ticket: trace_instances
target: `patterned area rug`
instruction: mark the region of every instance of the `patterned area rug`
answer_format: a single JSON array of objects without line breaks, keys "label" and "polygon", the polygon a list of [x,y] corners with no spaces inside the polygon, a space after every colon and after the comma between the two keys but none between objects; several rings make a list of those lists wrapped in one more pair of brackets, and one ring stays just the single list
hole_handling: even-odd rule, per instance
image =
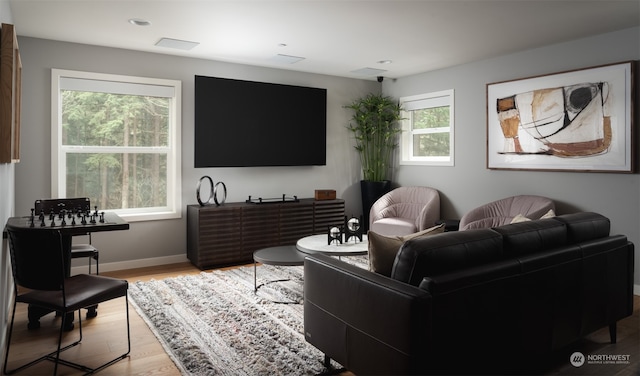
[{"label": "patterned area rug", "polygon": [[[258,284],[266,283],[254,293],[254,266],[246,266],[224,271],[216,271],[165,279],[131,283],[129,293],[133,305],[163,345],[167,352],[184,375],[312,375],[327,372],[322,363],[325,355],[305,341],[303,333],[303,266],[278,266],[260,265],[257,269]],[[350,262],[366,267],[366,258],[350,258]],[[268,282],[283,279],[289,279],[283,282]],[[296,304],[284,304],[276,302],[287,302]]]}]

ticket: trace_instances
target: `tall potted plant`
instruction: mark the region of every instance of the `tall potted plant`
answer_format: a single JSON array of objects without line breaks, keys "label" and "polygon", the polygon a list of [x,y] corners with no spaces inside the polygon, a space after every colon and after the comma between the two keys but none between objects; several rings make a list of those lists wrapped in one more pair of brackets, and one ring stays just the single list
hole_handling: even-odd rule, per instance
[{"label": "tall potted plant", "polygon": [[398,135],[401,131],[399,123],[401,119],[401,107],[398,102],[390,97],[379,94],[369,94],[355,100],[350,104],[344,107],[355,111],[347,128],[353,133],[355,140],[355,149],[359,152],[363,174],[361,185],[364,227],[368,229],[369,211],[374,202],[383,195],[391,190],[390,176],[393,158],[393,153],[398,144]]}]

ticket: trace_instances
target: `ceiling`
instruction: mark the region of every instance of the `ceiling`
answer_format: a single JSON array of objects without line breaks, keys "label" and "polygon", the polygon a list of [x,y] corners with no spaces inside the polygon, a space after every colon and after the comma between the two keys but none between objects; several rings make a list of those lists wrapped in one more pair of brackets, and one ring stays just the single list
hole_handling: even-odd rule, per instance
[{"label": "ceiling", "polygon": [[[395,78],[438,69],[640,25],[640,0],[617,1],[613,0],[502,0],[498,1],[478,0],[375,1],[355,0],[316,1],[312,0],[282,1],[260,0],[253,1],[178,0],[9,0],[14,23],[19,36],[25,36],[229,62],[354,78],[374,79],[378,76]],[[162,37],[199,43],[189,51],[155,45]],[[130,23],[130,18],[150,21],[150,26],[137,26]],[[281,55],[305,58],[293,64]]]}]

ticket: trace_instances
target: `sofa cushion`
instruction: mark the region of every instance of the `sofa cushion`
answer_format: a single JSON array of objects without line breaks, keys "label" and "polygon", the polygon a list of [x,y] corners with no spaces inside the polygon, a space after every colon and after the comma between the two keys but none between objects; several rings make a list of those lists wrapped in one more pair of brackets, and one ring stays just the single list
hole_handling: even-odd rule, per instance
[{"label": "sofa cushion", "polygon": [[420,284],[424,277],[447,273],[459,269],[466,268],[498,260],[502,257],[502,236],[491,229],[478,229],[460,232],[448,232],[440,236],[419,237],[406,241],[400,248],[393,265],[391,278],[416,286]]},{"label": "sofa cushion", "polygon": [[525,216],[521,214],[518,214],[512,219],[510,223],[516,223],[528,221],[531,221],[531,219],[530,219]]},{"label": "sofa cushion", "polygon": [[402,218],[396,217],[386,217],[388,218],[383,218],[376,221],[371,224],[370,230],[378,234],[389,236],[395,236],[393,235],[401,236],[408,235],[416,232],[417,228],[415,224],[415,219]]},{"label": "sofa cushion", "polygon": [[[532,219],[527,217],[522,214],[518,214],[512,219],[510,223],[516,223],[528,221],[531,221]],[[555,211],[551,208],[548,212],[543,215],[540,219],[551,218],[555,217]]]},{"label": "sofa cushion", "polygon": [[503,236],[503,244],[505,257],[517,257],[528,254],[542,251],[562,246],[567,243],[567,236],[566,225],[553,218],[521,222],[492,228]]},{"label": "sofa cushion", "polygon": [[401,246],[405,241],[418,237],[436,234],[444,232],[444,223],[422,231],[402,236],[387,236],[379,234],[373,231],[368,231],[368,240],[369,260],[370,270],[389,277],[391,274],[392,267],[396,256]]},{"label": "sofa cushion", "polygon": [[571,244],[600,238],[609,236],[610,230],[610,221],[608,218],[596,213],[590,212],[579,212],[577,213],[567,214],[556,217],[557,220],[563,223],[567,226],[567,232],[568,240]]}]

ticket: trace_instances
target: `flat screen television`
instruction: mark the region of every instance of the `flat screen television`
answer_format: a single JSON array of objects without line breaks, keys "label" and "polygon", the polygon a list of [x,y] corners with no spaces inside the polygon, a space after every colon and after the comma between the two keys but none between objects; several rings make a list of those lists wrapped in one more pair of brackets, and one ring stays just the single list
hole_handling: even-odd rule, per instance
[{"label": "flat screen television", "polygon": [[195,167],[307,166],[326,165],[326,89],[201,76],[195,75]]}]

